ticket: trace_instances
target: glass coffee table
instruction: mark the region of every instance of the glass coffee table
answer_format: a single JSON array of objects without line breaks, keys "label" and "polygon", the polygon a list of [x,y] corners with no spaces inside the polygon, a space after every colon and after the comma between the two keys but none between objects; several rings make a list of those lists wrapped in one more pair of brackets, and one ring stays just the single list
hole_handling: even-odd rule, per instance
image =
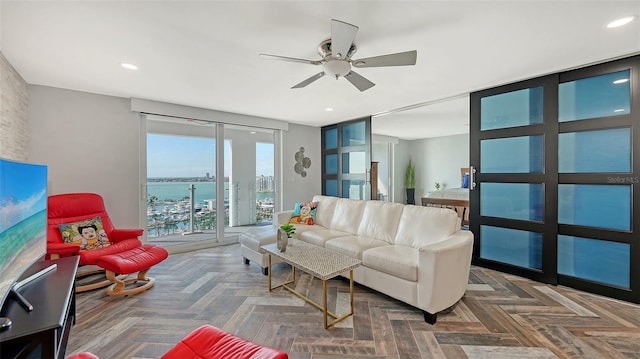
[{"label": "glass coffee table", "polygon": [[[277,248],[276,244],[265,245],[261,247],[269,254],[268,261],[268,281],[269,291],[282,287],[324,312],[324,327],[327,329],[353,315],[354,309],[354,291],[353,270],[361,265],[361,261],[350,257],[343,254],[313,245],[297,240],[292,240],[286,248],[286,252],[280,252]],[[340,316],[332,312],[327,309],[327,281],[349,270],[350,290],[350,312]],[[317,303],[294,289],[288,285],[296,282],[296,268],[305,272],[321,280],[323,284],[323,301],[322,305]],[[272,280],[271,259],[272,255],[291,265],[292,271],[292,279],[276,286],[272,286]],[[329,316],[335,319],[329,322]]]}]

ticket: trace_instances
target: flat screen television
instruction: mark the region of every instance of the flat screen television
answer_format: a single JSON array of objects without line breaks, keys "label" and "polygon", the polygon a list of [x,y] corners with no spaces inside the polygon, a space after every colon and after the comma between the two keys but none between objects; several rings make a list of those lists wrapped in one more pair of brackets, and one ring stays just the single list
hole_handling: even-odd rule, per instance
[{"label": "flat screen television", "polygon": [[47,205],[47,166],[13,161],[0,158],[0,306],[4,305],[7,296],[16,281],[26,269],[45,255],[46,251]]}]

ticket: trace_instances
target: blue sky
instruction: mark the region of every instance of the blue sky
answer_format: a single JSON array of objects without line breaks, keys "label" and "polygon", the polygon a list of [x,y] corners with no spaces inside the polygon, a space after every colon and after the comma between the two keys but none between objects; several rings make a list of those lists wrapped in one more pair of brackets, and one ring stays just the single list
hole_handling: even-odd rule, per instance
[{"label": "blue sky", "polygon": [[47,167],[42,165],[35,165],[9,161],[4,160],[0,160],[0,233],[36,213],[46,209],[47,193]]},{"label": "blue sky", "polygon": [[[215,175],[215,140],[210,138],[188,137],[148,134],[147,139],[147,177],[204,177],[208,171],[211,176]],[[258,143],[255,148],[257,161],[256,175],[273,176],[273,144],[266,144]],[[229,163],[230,145],[229,141],[225,141],[225,176],[229,176]]]}]

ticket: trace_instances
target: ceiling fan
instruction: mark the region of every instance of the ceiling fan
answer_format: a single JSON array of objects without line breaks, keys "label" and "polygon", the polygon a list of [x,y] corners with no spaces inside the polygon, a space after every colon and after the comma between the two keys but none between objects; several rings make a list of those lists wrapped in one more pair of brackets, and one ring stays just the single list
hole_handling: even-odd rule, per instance
[{"label": "ceiling fan", "polygon": [[358,27],[348,23],[333,19],[331,19],[331,38],[321,42],[318,48],[318,52],[322,59],[318,60],[310,60],[267,54],[259,54],[260,58],[316,65],[322,65],[324,70],[293,86],[292,89],[304,87],[326,75],[329,75],[337,79],[342,76],[358,89],[364,91],[376,85],[350,68],[358,68],[375,67],[415,65],[417,56],[417,50],[352,60],[352,55],[356,52],[357,48],[354,42]]}]

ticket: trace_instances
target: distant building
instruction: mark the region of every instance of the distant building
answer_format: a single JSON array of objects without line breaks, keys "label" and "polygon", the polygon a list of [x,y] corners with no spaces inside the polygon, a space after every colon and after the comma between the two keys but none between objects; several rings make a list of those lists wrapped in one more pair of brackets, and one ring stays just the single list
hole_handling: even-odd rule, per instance
[{"label": "distant building", "polygon": [[274,192],[275,186],[275,181],[273,176],[266,176],[262,175],[260,176],[256,176],[256,191],[259,192]]}]

